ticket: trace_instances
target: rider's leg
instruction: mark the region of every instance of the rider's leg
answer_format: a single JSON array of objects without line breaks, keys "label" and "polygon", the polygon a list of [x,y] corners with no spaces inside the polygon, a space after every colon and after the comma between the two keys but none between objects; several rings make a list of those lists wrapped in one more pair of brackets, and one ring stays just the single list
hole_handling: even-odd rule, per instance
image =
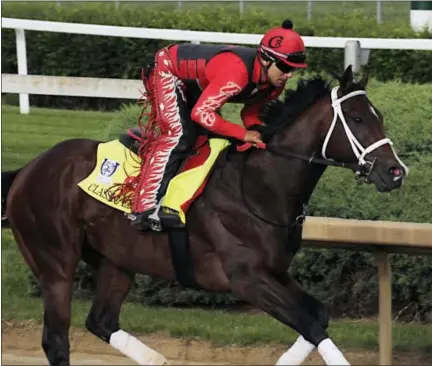
[{"label": "rider's leg", "polygon": [[[149,226],[148,218],[155,212],[156,205],[157,206],[163,198],[168,188],[169,183],[174,176],[178,173],[182,163],[186,157],[188,152],[193,148],[196,140],[196,126],[190,118],[190,111],[182,100],[179,105],[182,127],[182,134],[176,146],[171,152],[167,162],[165,166],[159,188],[156,189],[155,202],[150,209],[141,212],[136,214],[137,218],[132,225],[142,229],[147,229]],[[165,226],[175,225],[177,227],[182,226],[180,218],[177,213],[160,210],[157,215]],[[177,90],[177,97],[180,98],[180,92]]]},{"label": "rider's leg", "polygon": [[191,111],[187,104],[181,91],[178,88],[177,92],[177,96],[180,116],[183,132],[182,136],[181,136],[177,145],[172,152],[166,166],[163,178],[162,179],[160,187],[156,196],[158,202],[162,199],[166,192],[170,181],[178,172],[189,151],[194,147],[197,136],[195,123],[190,118]]},{"label": "rider's leg", "polygon": [[[133,210],[137,219],[132,223],[139,228],[144,229],[148,228],[148,218],[155,213],[158,203],[167,189],[169,181],[177,172],[185,152],[194,145],[195,137],[194,125],[190,118],[190,112],[183,91],[178,79],[167,68],[156,65],[153,76],[154,80],[152,84],[154,99],[154,105],[157,109],[157,124],[160,134],[146,152],[145,162],[142,169]],[[159,65],[166,65],[163,61],[159,60]],[[163,59],[164,55],[158,57]]]}]

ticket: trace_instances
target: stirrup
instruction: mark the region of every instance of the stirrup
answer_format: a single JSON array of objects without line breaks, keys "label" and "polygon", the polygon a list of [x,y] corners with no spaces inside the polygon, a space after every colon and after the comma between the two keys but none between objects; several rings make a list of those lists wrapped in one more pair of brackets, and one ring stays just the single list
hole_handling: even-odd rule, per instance
[{"label": "stirrup", "polygon": [[168,208],[162,207],[163,197],[162,197],[157,205],[155,210],[148,218],[148,222],[152,230],[161,232],[163,228],[170,229],[180,229],[185,227],[178,214],[179,213]]},{"label": "stirrup", "polygon": [[153,213],[149,215],[147,220],[150,228],[151,230],[159,232],[162,231],[162,227],[161,220],[159,216],[159,212],[161,207],[162,200],[160,200],[156,206],[154,211]]},{"label": "stirrup", "polygon": [[157,232],[161,232],[164,228],[169,229],[181,229],[185,228],[185,224],[182,222],[178,212],[173,210],[169,208],[162,207],[163,197],[157,205],[152,213],[145,217],[142,213],[131,213],[126,216],[133,222],[130,224],[140,230],[145,230],[150,229]]},{"label": "stirrup", "polygon": [[[150,229],[154,231],[162,231],[161,221],[159,217],[158,213],[160,209],[160,202],[156,207],[152,213],[147,216],[148,212],[145,216],[143,212],[139,213],[134,212],[127,214],[127,218],[131,221],[131,226],[141,231],[145,230]],[[149,211],[152,209],[148,210]]]},{"label": "stirrup", "polygon": [[182,229],[186,227],[184,223],[182,221],[178,212],[169,208],[163,207],[160,213],[160,218],[162,222],[164,227],[168,229]]},{"label": "stirrup", "polygon": [[153,213],[148,217],[148,222],[151,230],[158,231],[158,232],[162,231],[162,226],[160,218],[158,213],[159,213],[161,202],[160,202]]}]

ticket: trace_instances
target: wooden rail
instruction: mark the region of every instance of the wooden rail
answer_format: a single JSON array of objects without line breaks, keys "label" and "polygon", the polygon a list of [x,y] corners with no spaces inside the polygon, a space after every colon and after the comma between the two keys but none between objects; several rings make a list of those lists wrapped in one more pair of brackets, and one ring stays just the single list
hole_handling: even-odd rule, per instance
[{"label": "wooden rail", "polygon": [[379,221],[354,220],[319,217],[306,217],[303,233],[303,245],[307,247],[318,248],[345,249],[370,252],[374,254],[377,263],[379,283],[379,361],[380,365],[392,365],[392,313],[391,268],[389,260],[389,254],[394,253],[417,254],[432,254],[432,224],[424,223],[414,223]]}]

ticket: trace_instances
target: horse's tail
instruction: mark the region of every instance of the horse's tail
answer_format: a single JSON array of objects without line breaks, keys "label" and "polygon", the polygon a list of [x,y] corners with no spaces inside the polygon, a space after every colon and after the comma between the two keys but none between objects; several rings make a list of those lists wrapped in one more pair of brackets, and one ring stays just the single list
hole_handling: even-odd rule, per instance
[{"label": "horse's tail", "polygon": [[9,227],[9,223],[7,219],[6,212],[7,199],[9,191],[11,187],[14,180],[21,169],[21,168],[14,171],[10,171],[4,172],[1,173],[1,228],[5,228]]}]

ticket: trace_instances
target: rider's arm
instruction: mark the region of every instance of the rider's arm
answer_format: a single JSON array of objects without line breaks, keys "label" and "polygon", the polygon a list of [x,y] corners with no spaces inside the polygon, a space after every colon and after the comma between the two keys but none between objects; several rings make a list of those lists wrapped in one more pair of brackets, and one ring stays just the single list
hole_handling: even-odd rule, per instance
[{"label": "rider's arm", "polygon": [[254,125],[262,125],[263,123],[259,117],[260,108],[265,104],[272,100],[277,99],[284,89],[284,85],[283,87],[276,88],[263,100],[253,104],[245,104],[241,111],[241,118],[247,129]]},{"label": "rider's arm", "polygon": [[[242,126],[230,122],[221,117],[216,111],[225,104],[229,98],[241,92],[248,82],[248,73],[245,65],[236,55],[229,53],[229,67],[225,64],[218,63],[216,58],[210,61],[206,70],[206,77],[209,82],[200,96],[191,113],[191,118],[196,122],[205,128],[215,133],[223,136],[232,137],[243,141],[247,130]],[[227,60],[227,54],[221,54],[220,60]]]}]

